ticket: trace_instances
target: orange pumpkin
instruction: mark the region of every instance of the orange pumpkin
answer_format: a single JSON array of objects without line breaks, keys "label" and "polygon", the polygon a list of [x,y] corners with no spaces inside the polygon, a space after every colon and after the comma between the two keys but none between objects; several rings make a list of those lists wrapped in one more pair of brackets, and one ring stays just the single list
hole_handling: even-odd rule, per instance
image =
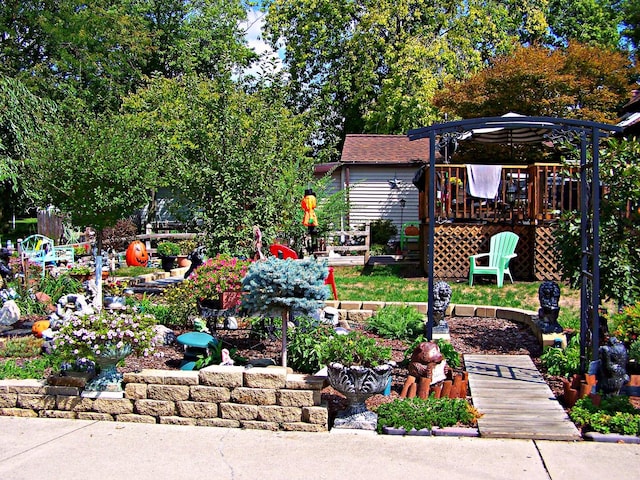
[{"label": "orange pumpkin", "polygon": [[36,337],[41,338],[42,336],[42,332],[46,330],[50,327],[50,321],[46,320],[41,320],[35,322],[32,327],[32,333],[36,335]]},{"label": "orange pumpkin", "polygon": [[128,266],[147,266],[149,260],[149,256],[144,243],[138,240],[136,240],[129,245],[126,252],[126,262]]}]

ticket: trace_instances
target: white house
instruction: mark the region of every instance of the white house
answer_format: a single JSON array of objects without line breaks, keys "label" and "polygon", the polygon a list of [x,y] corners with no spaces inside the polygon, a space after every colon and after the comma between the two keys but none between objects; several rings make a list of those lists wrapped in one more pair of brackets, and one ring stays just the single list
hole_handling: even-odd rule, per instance
[{"label": "white house", "polygon": [[316,173],[323,173],[334,167],[333,182],[336,189],[349,189],[350,210],[345,223],[353,229],[379,219],[390,219],[401,232],[401,223],[419,222],[418,209],[419,192],[412,182],[419,169],[429,161],[429,138],[411,141],[404,135],[351,134],[346,136],[340,162],[318,166]]}]

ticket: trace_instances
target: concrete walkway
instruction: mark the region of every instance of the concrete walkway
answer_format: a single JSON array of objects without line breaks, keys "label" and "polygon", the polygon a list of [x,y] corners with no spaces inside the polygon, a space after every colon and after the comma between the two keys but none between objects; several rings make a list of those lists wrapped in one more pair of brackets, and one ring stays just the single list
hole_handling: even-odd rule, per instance
[{"label": "concrete walkway", "polygon": [[315,433],[271,432],[251,430],[54,419],[0,417],[0,480],[69,480],[89,478],[151,480],[172,479],[295,480],[330,479],[345,480],[382,478],[388,480],[426,477],[452,480],[497,479],[519,480],[626,479],[635,478],[640,468],[640,446],[600,443],[441,437],[408,437],[377,435],[373,433]]}]

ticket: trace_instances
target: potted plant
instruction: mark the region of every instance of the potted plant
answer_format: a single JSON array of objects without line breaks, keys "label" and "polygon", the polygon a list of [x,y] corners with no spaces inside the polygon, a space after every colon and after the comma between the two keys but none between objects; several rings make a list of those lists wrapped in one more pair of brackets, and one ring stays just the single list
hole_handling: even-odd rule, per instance
[{"label": "potted plant", "polygon": [[162,267],[164,271],[170,271],[173,267],[176,258],[180,252],[180,247],[177,243],[168,241],[165,241],[158,243],[156,250],[157,255],[161,258]]},{"label": "potted plant", "polygon": [[92,277],[94,272],[92,268],[86,265],[82,264],[77,264],[68,269],[67,273],[72,277],[82,282],[88,280]]},{"label": "potted plant", "polygon": [[188,257],[199,245],[196,239],[186,239],[179,242],[178,243],[180,251],[177,257],[177,263],[178,267],[188,267],[192,264]]},{"label": "potted plant", "polygon": [[328,379],[331,386],[346,397],[348,402],[347,409],[339,413],[334,423],[334,427],[375,430],[377,423],[377,415],[367,409],[365,402],[372,395],[383,392],[389,381],[394,364],[391,360],[391,348],[379,345],[374,338],[368,337],[357,331],[353,331],[342,335],[337,334],[318,346],[320,360],[326,364]]},{"label": "potted plant", "polygon": [[188,277],[195,296],[198,301],[198,306],[202,313],[202,308],[224,309],[233,308],[240,304],[242,285],[242,281],[248,270],[251,262],[220,253],[215,257],[209,259],[203,264],[195,269]]},{"label": "potted plant", "polygon": [[154,353],[155,348],[163,341],[155,332],[156,321],[154,316],[130,310],[103,310],[96,314],[86,315],[73,315],[55,332],[54,349],[64,359],[74,361],[81,358],[92,360],[100,369],[99,375],[84,388],[90,391],[121,391],[122,375],[116,371],[117,364],[129,355],[148,356]]}]

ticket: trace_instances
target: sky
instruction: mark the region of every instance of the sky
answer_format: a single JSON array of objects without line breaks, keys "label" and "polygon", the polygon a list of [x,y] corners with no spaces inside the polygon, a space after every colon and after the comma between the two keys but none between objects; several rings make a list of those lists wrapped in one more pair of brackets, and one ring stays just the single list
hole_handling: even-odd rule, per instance
[{"label": "sky", "polygon": [[277,53],[268,45],[262,40],[262,28],[264,24],[264,13],[256,9],[251,9],[247,11],[247,23],[240,26],[247,31],[245,37],[249,46],[258,54],[266,54],[278,59],[278,65],[281,66],[282,64],[281,60],[283,56],[282,49]]}]

